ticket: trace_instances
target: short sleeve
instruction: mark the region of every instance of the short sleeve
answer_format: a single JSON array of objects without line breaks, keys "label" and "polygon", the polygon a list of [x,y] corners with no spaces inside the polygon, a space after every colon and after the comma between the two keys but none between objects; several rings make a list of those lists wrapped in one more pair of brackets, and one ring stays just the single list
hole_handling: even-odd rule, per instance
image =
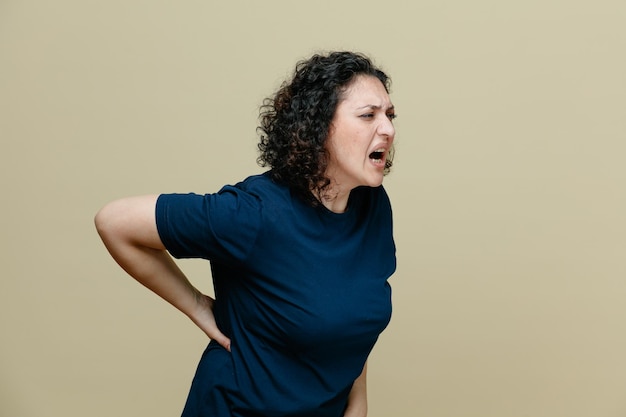
[{"label": "short sleeve", "polygon": [[244,262],[255,242],[260,227],[262,212],[262,205],[259,198],[234,186],[226,186],[217,193],[204,195],[192,194],[161,194],[157,200],[155,212],[158,233],[167,250],[176,258],[201,258],[226,262]]}]

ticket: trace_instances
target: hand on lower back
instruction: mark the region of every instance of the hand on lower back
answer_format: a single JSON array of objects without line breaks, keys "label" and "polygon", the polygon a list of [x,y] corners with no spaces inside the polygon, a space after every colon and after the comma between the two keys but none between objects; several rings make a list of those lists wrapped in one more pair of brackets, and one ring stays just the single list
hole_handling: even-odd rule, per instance
[{"label": "hand on lower back", "polygon": [[227,350],[230,351],[230,339],[223,334],[217,326],[213,310],[215,301],[213,298],[203,294],[199,294],[197,301],[198,309],[191,318],[198,327],[210,338],[218,343]]}]

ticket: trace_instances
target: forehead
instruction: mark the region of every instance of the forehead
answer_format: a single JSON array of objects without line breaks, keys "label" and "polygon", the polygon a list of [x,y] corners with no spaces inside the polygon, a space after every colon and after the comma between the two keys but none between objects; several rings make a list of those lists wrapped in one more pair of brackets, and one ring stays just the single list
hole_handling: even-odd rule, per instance
[{"label": "forehead", "polygon": [[384,85],[379,79],[373,76],[360,75],[355,78],[346,88],[342,94],[340,105],[368,105],[387,108],[391,106],[391,101]]}]

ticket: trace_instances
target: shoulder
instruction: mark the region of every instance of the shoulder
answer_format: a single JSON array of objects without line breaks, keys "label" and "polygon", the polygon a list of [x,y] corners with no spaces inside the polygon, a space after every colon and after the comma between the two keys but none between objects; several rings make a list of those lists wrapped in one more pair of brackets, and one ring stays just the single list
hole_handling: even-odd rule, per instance
[{"label": "shoulder", "polygon": [[233,185],[224,186],[217,194],[228,193],[235,193],[240,195],[244,195],[249,199],[254,199],[264,210],[279,210],[292,209],[294,197],[289,187],[272,179],[269,171],[261,174],[249,176],[240,182]]},{"label": "shoulder", "polygon": [[268,195],[275,195],[288,194],[289,190],[286,186],[278,183],[271,179],[269,172],[250,176],[239,182],[233,185],[225,185],[220,192],[233,189],[261,197]]}]

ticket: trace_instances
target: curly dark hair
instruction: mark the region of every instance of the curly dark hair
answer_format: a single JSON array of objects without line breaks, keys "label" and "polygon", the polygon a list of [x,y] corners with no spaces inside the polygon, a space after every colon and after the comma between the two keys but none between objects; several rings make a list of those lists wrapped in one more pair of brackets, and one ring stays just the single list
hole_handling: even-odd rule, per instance
[{"label": "curly dark hair", "polygon": [[[257,160],[260,166],[271,166],[270,176],[276,181],[287,184],[294,192],[312,205],[317,205],[321,196],[330,184],[330,179],[325,176],[329,158],[325,145],[336,109],[345,92],[355,77],[364,75],[379,78],[388,93],[391,81],[384,72],[375,66],[369,58],[362,54],[351,52],[333,52],[326,55],[317,54],[308,59],[297,63],[292,80],[284,82],[274,96],[264,100],[260,110],[260,125],[257,129],[260,133],[260,141],[258,147],[260,154]],[[390,154],[384,172],[388,173],[392,163]]]}]

